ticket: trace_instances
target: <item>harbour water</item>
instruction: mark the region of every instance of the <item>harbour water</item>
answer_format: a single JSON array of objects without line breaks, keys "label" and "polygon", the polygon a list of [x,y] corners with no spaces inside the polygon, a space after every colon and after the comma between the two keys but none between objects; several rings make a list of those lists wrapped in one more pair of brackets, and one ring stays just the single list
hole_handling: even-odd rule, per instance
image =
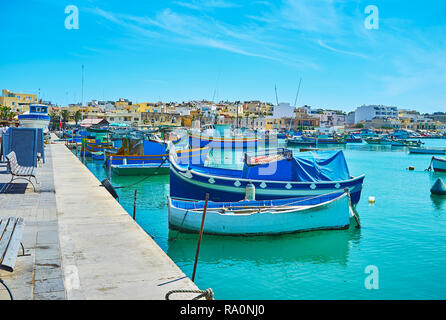
[{"label": "harbour water", "polygon": [[[438,177],[446,178],[446,174],[426,172],[432,156],[409,154],[406,147],[374,146],[363,143],[339,147],[328,146],[323,148],[343,149],[352,176],[366,175],[361,199],[356,210],[361,219],[362,229],[357,229],[353,220],[349,230],[312,232],[278,236],[250,237],[228,237],[203,235],[195,282],[199,288],[212,288],[216,299],[446,299],[446,263],[446,197],[431,196],[429,189]],[[136,221],[187,275],[191,276],[196,250],[198,235],[169,231],[166,197],[169,193],[169,175],[151,177],[134,187],[117,189],[121,205],[129,214],[133,215],[134,191],[137,187]],[[377,268],[379,278],[378,289],[366,289],[368,273],[364,272],[369,265]],[[87,160],[87,166],[100,181],[108,175],[101,161]],[[113,176],[111,182],[116,187],[129,185],[143,178]],[[446,140],[425,139],[425,146],[446,147]],[[223,155],[241,162],[241,154]],[[368,196],[374,196],[376,201],[373,205],[368,202]],[[414,171],[406,170],[413,165]]]}]

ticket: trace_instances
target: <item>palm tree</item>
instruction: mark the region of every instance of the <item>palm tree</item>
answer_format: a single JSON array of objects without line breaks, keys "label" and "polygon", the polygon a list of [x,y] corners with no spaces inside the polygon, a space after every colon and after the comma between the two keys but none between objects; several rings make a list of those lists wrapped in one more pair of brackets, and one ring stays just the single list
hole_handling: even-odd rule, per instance
[{"label": "palm tree", "polygon": [[76,124],[77,125],[80,120],[81,120],[82,116],[81,112],[79,111],[81,110],[77,110],[74,115],[74,119]]},{"label": "palm tree", "polygon": [[0,105],[0,116],[2,120],[8,120],[12,119],[15,115],[15,113],[11,112],[11,108],[9,107]]},{"label": "palm tree", "polygon": [[61,114],[63,122],[68,122],[69,120],[69,118],[70,114],[68,110],[62,110]]}]

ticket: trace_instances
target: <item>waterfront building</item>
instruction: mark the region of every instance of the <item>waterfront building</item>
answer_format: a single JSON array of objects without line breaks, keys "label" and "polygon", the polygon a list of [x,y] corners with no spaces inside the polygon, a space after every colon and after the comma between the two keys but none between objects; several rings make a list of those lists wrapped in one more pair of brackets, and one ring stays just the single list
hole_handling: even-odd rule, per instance
[{"label": "waterfront building", "polygon": [[398,118],[398,112],[397,107],[386,106],[380,105],[365,105],[358,107],[355,111],[355,124],[362,121],[370,121],[374,118],[384,119],[389,118]]},{"label": "waterfront building", "polygon": [[142,114],[141,112],[141,117],[142,123],[155,126],[165,125],[168,126],[181,126],[182,122],[182,118],[180,114],[178,113],[171,113],[151,112],[143,112]]},{"label": "waterfront building", "polygon": [[348,113],[345,119],[346,125],[350,126],[354,126],[355,122],[355,112],[353,111]]},{"label": "waterfront building", "polygon": [[11,111],[17,113],[22,113],[28,111],[30,105],[38,102],[37,95],[34,94],[13,92],[3,88],[0,98],[0,105],[2,105],[11,108]]},{"label": "waterfront building", "polygon": [[288,103],[279,103],[279,104],[273,107],[273,113],[272,118],[276,119],[283,118],[293,118],[295,117],[294,110],[295,112],[295,108],[293,107]]},{"label": "waterfront building", "polygon": [[345,115],[338,111],[327,110],[323,110],[322,114],[320,114],[320,119],[321,125],[330,126],[340,126],[345,124]]},{"label": "waterfront building", "polygon": [[372,118],[371,120],[367,120],[363,122],[364,124],[364,128],[369,129],[400,129],[401,127],[401,121],[397,119],[387,118]]}]

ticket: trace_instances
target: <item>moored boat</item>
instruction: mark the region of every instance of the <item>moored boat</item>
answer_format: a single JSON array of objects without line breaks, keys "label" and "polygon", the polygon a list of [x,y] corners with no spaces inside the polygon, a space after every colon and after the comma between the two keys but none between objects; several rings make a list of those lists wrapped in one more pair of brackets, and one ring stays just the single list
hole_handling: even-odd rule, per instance
[{"label": "moored boat", "polygon": [[363,140],[368,144],[375,145],[392,145],[392,141],[386,138],[367,138]]},{"label": "moored boat", "polygon": [[[342,229],[348,228],[350,223],[350,201],[348,192],[339,192],[303,198],[294,198],[288,199],[256,201],[256,200],[233,202],[208,202],[203,230],[206,234],[251,236],[258,235],[271,235],[291,233],[315,230]],[[168,198],[168,206],[169,228],[185,232],[199,232],[205,203],[204,201],[191,201]]]},{"label": "moored boat", "polygon": [[303,141],[302,136],[290,136],[292,137],[287,137],[286,140],[287,145],[306,146],[316,146],[316,141],[314,140],[304,140]]},{"label": "moored boat", "polygon": [[344,136],[344,138],[345,142],[350,143],[362,143],[363,140],[362,139],[359,135],[351,134]]},{"label": "moored boat", "polygon": [[160,175],[169,174],[169,168],[170,166],[167,160],[165,163],[161,163],[134,164],[112,165],[111,167],[112,173],[121,176],[130,176],[151,175]]},{"label": "moored boat", "polygon": [[302,153],[299,157],[293,157],[291,150],[281,149],[274,152],[278,156],[268,158],[268,162],[256,161],[256,157],[245,154],[242,170],[219,168],[200,165],[182,165],[176,159],[175,154],[170,153],[170,196],[175,198],[203,200],[206,193],[210,193],[210,201],[239,201],[245,198],[245,190],[249,183],[255,186],[255,199],[264,200],[314,196],[349,188],[353,204],[357,203],[360,198],[364,176],[351,177],[342,151],[331,151],[309,152]]},{"label": "moored boat", "polygon": [[436,172],[446,172],[446,158],[441,158],[433,156],[431,160],[431,165],[432,169]]},{"label": "moored boat", "polygon": [[302,136],[302,140],[305,141],[311,141],[315,143],[316,145],[319,144],[345,144],[346,142],[345,140],[340,138],[332,137],[328,135],[320,135],[316,137],[306,136]]},{"label": "moored boat", "polygon": [[394,139],[393,141],[392,139],[391,145],[395,147],[417,147],[421,146],[422,142],[420,141],[409,140],[399,139]]},{"label": "moored boat", "polygon": [[29,107],[29,111],[19,115],[18,116],[20,127],[31,128],[39,128],[43,129],[43,132],[46,133],[49,131],[48,128],[50,120],[50,116],[48,114],[48,106],[41,104],[31,104]]},{"label": "moored boat", "polygon": [[430,148],[414,147],[410,147],[409,149],[409,153],[416,154],[437,154],[442,155],[446,154],[446,149],[436,148]]}]

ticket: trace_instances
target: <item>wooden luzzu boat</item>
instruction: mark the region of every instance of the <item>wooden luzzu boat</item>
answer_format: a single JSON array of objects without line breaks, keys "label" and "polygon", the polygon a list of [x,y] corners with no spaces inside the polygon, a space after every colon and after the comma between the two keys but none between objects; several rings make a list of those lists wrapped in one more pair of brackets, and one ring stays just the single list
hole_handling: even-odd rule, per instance
[{"label": "wooden luzzu boat", "polygon": [[359,202],[364,176],[351,177],[342,151],[322,151],[301,153],[299,157],[293,157],[291,150],[279,149],[270,157],[258,162],[256,157],[245,154],[243,170],[220,168],[193,164],[183,165],[178,162],[174,153],[170,153],[170,196],[174,198],[204,200],[206,192],[210,194],[210,201],[239,201],[245,198],[245,191],[248,185],[252,184],[255,188],[255,198],[261,200],[266,200],[314,196],[337,191],[349,188],[353,205]]},{"label": "wooden luzzu boat", "polygon": [[[114,174],[121,176],[128,176],[151,175],[162,175],[169,174],[170,168],[169,158],[167,155],[162,162],[148,162],[128,164],[112,164],[111,169]],[[191,163],[198,164],[203,164],[206,159],[209,148],[205,147],[206,148],[189,149],[179,150],[175,151],[178,161],[184,165]]]},{"label": "wooden luzzu boat", "polygon": [[[203,230],[206,234],[251,236],[258,235],[272,235],[317,230],[344,229],[350,226],[350,218],[353,214],[350,207],[350,197],[348,192],[338,192],[310,197],[275,200],[227,202],[208,202]],[[170,229],[186,232],[199,232],[201,225],[205,201],[190,201],[173,199],[168,196],[168,217]]]}]

